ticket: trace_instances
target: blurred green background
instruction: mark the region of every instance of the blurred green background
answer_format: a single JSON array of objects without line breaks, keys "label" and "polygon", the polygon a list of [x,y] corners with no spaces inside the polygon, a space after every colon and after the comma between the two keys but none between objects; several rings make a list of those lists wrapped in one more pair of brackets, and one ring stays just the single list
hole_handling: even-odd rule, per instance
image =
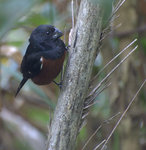
[{"label": "blurred green background", "polygon": [[[68,35],[71,28],[71,5],[70,1],[66,0],[0,0],[0,150],[36,150],[45,149],[45,143],[48,133],[49,123],[52,117],[59,92],[59,88],[52,83],[46,86],[36,86],[30,81],[25,85],[19,95],[15,98],[14,96],[22,76],[19,71],[19,67],[23,56],[27,47],[29,36],[34,28],[41,24],[50,24],[55,26],[64,32],[65,30],[65,36],[61,39],[65,40],[66,45],[68,45]],[[132,1],[127,1],[120,9],[116,15],[119,15],[111,25],[111,31],[103,42],[102,44],[101,51],[95,62],[93,69],[93,76],[109,61],[135,38],[137,38],[139,47],[135,53],[113,74],[111,79],[112,85],[104,91],[96,98],[97,102],[91,109],[87,120],[87,124],[81,131],[76,145],[76,149],[82,149],[87,140],[103,122],[119,112],[123,112],[131,99],[146,76],[146,25],[146,0],[134,0]],[[146,88],[144,87],[129,112],[116,131],[108,144],[108,149],[115,150],[146,150]],[[120,115],[118,115],[107,123],[103,124],[101,129],[96,133],[94,137],[85,148],[87,150],[92,150],[98,144],[107,137],[118,119]],[[104,9],[103,28],[107,23],[113,6],[112,4],[112,0],[104,3]],[[126,51],[99,76],[98,83],[127,53]],[[74,1],[75,15],[76,16],[80,1]],[[116,27],[119,23],[123,24],[117,29]],[[57,81],[61,80],[59,76],[56,80]]]}]

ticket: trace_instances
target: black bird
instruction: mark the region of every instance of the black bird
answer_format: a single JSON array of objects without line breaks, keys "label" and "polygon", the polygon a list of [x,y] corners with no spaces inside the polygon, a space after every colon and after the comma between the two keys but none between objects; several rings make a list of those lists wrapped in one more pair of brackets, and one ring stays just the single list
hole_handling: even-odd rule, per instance
[{"label": "black bird", "polygon": [[51,25],[40,25],[32,31],[29,41],[29,45],[28,46],[25,54],[22,61],[20,70],[23,75],[23,78],[18,88],[15,97],[19,93],[20,89],[21,89],[28,79],[30,79],[36,84],[40,85],[44,85],[48,84],[54,80],[60,72],[62,68],[65,57],[66,51],[67,49],[64,43],[60,38],[63,35],[61,31],[58,30],[58,29]]}]

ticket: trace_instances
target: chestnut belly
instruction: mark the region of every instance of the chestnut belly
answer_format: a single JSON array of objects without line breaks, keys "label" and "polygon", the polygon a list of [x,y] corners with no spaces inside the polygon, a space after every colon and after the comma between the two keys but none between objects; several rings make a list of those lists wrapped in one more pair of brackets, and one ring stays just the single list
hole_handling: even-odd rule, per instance
[{"label": "chestnut belly", "polygon": [[53,60],[54,59],[50,60],[52,59],[47,59],[43,58],[43,66],[39,74],[35,77],[31,79],[35,84],[41,85],[45,85],[50,83],[51,82],[57,77],[61,70],[63,66],[63,64],[65,57],[65,52],[64,54],[61,58]]}]

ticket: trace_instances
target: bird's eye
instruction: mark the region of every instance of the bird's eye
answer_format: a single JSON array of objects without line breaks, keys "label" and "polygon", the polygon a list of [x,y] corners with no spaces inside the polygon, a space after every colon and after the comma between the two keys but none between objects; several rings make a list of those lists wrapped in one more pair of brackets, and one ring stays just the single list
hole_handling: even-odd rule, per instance
[{"label": "bird's eye", "polygon": [[54,28],[50,28],[50,31],[53,32],[56,30]]},{"label": "bird's eye", "polygon": [[49,31],[47,31],[46,34],[49,35]]}]

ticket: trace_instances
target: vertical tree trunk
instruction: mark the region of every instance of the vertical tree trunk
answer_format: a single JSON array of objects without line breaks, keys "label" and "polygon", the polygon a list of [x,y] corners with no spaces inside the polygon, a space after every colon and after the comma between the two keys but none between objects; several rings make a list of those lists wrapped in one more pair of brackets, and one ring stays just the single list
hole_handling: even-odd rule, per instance
[{"label": "vertical tree trunk", "polygon": [[101,32],[101,25],[102,21],[101,8],[100,0],[97,2],[89,0],[82,0],[80,4],[80,8],[75,28],[73,31],[72,38],[71,49],[70,47],[68,62],[66,71],[63,84],[60,95],[58,99],[58,104],[57,104],[48,139],[48,150],[71,150],[75,148],[75,142],[79,131],[81,120],[84,101],[88,87],[94,61],[98,52],[98,45]]}]

